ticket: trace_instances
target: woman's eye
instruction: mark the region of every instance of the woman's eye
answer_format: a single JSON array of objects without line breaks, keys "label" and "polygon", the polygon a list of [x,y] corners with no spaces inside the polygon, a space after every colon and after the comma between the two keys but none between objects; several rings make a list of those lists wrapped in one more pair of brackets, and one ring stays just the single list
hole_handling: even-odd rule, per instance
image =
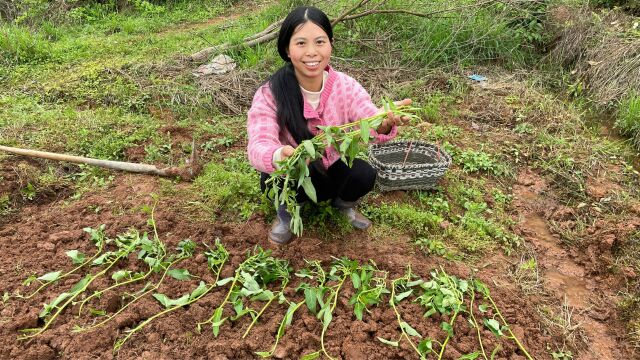
[{"label": "woman's eye", "polygon": [[304,42],[297,42],[296,45],[300,46],[304,45]]}]

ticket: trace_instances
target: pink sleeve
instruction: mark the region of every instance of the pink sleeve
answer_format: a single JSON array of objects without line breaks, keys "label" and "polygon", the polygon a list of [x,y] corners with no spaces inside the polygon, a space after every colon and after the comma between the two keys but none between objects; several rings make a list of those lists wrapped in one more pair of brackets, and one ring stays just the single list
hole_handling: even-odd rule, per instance
[{"label": "pink sleeve", "polygon": [[[358,82],[351,78],[352,83],[347,86],[352,86],[351,90],[353,94],[353,101],[351,101],[350,114],[351,121],[355,121],[376,115],[379,111],[377,106],[373,103],[369,94]],[[386,142],[396,137],[397,133],[397,126],[394,125],[389,133],[390,134],[379,134],[372,129],[372,134],[375,138],[375,143],[381,143]]]},{"label": "pink sleeve", "polygon": [[252,105],[248,113],[247,129],[248,135],[248,140],[247,153],[250,164],[259,171],[267,173],[271,173],[275,170],[273,164],[273,155],[276,150],[284,145],[279,141],[279,127],[276,116],[275,105],[267,85],[263,85],[256,93],[253,99]]}]

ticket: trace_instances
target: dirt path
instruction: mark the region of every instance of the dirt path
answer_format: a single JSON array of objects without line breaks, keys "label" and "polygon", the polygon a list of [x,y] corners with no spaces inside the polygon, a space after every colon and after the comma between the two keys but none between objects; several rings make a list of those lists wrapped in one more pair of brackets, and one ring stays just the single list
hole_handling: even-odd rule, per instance
[{"label": "dirt path", "polygon": [[617,302],[614,289],[590,275],[584,265],[580,255],[563,248],[559,238],[551,233],[543,214],[556,204],[544,193],[550,191],[543,179],[532,172],[528,171],[519,174],[518,183],[514,188],[515,205],[523,219],[519,226],[524,238],[534,246],[538,266],[542,274],[543,289],[561,304],[564,312],[558,325],[564,329],[566,336],[582,343],[586,348],[576,359],[582,360],[621,359],[626,358],[615,333],[621,332],[620,325],[611,314]]}]

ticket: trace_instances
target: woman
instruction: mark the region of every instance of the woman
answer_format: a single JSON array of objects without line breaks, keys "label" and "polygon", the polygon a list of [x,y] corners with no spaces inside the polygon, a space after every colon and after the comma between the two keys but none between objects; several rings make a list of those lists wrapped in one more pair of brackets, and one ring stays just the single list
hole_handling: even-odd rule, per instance
[{"label": "woman", "polygon": [[[261,173],[261,190],[265,191],[265,182],[280,161],[292,155],[296,146],[306,139],[310,139],[319,132],[317,126],[340,125],[375,115],[381,111],[372,103],[369,95],[358,82],[345,74],[333,70],[329,65],[333,43],[333,31],[328,17],[319,9],[312,7],[297,7],[286,17],[281,27],[277,44],[279,53],[286,64],[278,70],[257,90],[248,114],[248,155],[250,163]],[[373,189],[377,172],[364,160],[356,159],[351,168],[341,161],[337,161],[341,156],[333,149],[328,149],[322,159],[311,164],[310,177],[315,188],[318,201],[332,200],[332,204],[342,212],[356,228],[365,229],[372,225],[370,221],[355,209],[358,200]],[[291,239],[290,223],[291,217],[285,206],[281,204],[268,238],[276,244],[287,244]],[[376,141],[384,143],[397,135],[397,123],[403,120],[389,113],[375,134]],[[299,204],[308,199],[304,191],[299,191],[297,197]],[[409,98],[396,104],[405,105],[412,103]]]}]

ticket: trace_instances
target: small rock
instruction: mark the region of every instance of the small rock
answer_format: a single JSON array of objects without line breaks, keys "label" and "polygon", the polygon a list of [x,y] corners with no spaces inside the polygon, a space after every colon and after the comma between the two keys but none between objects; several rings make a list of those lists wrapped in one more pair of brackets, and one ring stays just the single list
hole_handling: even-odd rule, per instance
[{"label": "small rock", "polygon": [[158,333],[151,333],[147,335],[147,342],[150,343],[157,343],[160,341],[160,337]]},{"label": "small rock", "polygon": [[520,340],[520,341],[524,341],[525,337],[525,333],[523,328],[521,326],[517,325],[512,325],[511,329],[516,338]]},{"label": "small rock", "polygon": [[196,255],[195,260],[198,263],[202,263],[206,262],[206,257],[201,253],[200,253]]},{"label": "small rock", "polygon": [[287,347],[281,346],[276,349],[276,350],[273,354],[274,357],[278,359],[282,359],[287,357],[288,353]]},{"label": "small rock", "polygon": [[83,231],[81,230],[66,230],[49,235],[48,240],[48,241],[53,243],[66,242],[81,238],[83,235]]},{"label": "small rock", "polygon": [[610,316],[610,312],[602,309],[594,309],[587,315],[592,318],[599,321],[606,321]]},{"label": "small rock", "polygon": [[604,236],[600,244],[600,246],[601,250],[606,251],[610,251],[617,237],[613,234],[609,234]]},{"label": "small rock", "polygon": [[37,244],[37,248],[43,250],[50,251],[54,251],[56,247],[56,245],[50,242],[41,242]]},{"label": "small rock", "polygon": [[636,273],[632,267],[626,266],[628,267],[623,267],[621,270],[623,275],[628,279],[632,279],[632,280],[637,278],[637,274]]}]

